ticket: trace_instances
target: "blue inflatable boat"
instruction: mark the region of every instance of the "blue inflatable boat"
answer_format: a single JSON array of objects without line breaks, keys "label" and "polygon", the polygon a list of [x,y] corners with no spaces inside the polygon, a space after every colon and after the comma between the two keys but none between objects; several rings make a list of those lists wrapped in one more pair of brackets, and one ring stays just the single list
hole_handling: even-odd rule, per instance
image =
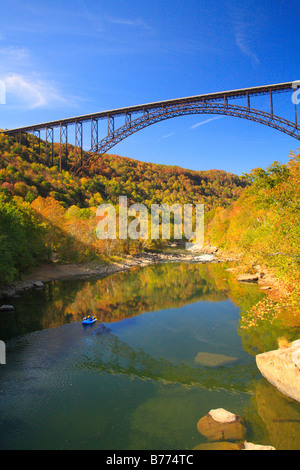
[{"label": "blue inflatable boat", "polygon": [[85,325],[90,325],[96,322],[98,320],[94,317],[88,317],[90,318],[85,318],[82,320],[82,324]]}]

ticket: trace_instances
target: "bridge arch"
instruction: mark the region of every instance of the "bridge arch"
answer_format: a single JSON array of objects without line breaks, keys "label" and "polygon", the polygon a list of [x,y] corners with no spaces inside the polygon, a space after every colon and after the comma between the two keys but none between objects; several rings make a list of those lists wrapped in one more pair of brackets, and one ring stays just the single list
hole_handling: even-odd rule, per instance
[{"label": "bridge arch", "polygon": [[[68,147],[70,135],[68,131],[69,127],[74,126],[75,141],[74,146],[75,162],[72,169],[77,172],[92,160],[107,152],[117,144],[129,136],[149,126],[161,121],[185,115],[202,114],[222,115],[241,118],[268,126],[300,141],[300,125],[298,125],[297,108],[298,101],[293,94],[300,85],[300,81],[283,83],[211,93],[150,103],[105,111],[47,122],[4,131],[8,135],[19,136],[19,142],[22,143],[22,133],[33,134],[32,145],[36,142],[41,142],[41,130],[46,134],[46,160],[50,162],[49,150],[53,158],[54,130],[59,129],[59,147],[60,151],[59,160],[59,167],[60,171],[63,163],[67,166],[68,158]],[[294,122],[274,114],[273,103],[273,97],[275,93],[288,93],[290,103],[294,105],[295,115]],[[270,112],[253,108],[250,104],[252,98],[265,95],[270,97]],[[83,149],[83,124],[89,124],[91,137],[90,156],[86,157],[87,153]],[[98,123],[102,120],[107,120],[107,134],[99,140],[98,129]],[[116,119],[125,118],[125,123],[116,129]],[[235,105],[236,99],[246,99],[245,106]]]},{"label": "bridge arch", "polygon": [[[113,126],[107,136],[99,141],[90,151],[93,155],[98,154],[99,156],[107,152],[117,144],[131,135],[149,126],[161,121],[181,116],[197,114],[209,114],[222,115],[241,118],[262,124],[280,131],[290,136],[300,140],[300,128],[294,123],[283,118],[267,112],[243,106],[225,103],[189,103],[172,106],[167,106],[151,110],[145,109],[142,115],[133,120],[129,119],[125,119],[124,125],[115,130]],[[85,161],[86,164],[94,157],[92,156]]]}]

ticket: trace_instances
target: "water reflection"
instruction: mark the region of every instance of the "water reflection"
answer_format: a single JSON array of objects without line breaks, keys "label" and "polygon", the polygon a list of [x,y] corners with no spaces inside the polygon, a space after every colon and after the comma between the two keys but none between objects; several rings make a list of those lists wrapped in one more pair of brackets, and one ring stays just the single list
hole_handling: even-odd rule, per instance
[{"label": "water reflection", "polygon": [[255,390],[255,399],[257,410],[267,429],[271,440],[276,449],[281,450],[299,450],[300,436],[300,407],[298,403],[285,397],[275,388],[265,380],[261,380],[256,383]]},{"label": "water reflection", "polygon": [[60,281],[48,283],[43,291],[26,291],[20,299],[12,299],[16,308],[15,312],[1,315],[0,322],[1,336],[5,339],[41,329],[54,327],[80,320],[88,313],[96,315],[100,322],[109,323],[133,317],[145,312],[149,312],[162,309],[178,307],[199,301],[220,302],[229,298],[237,305],[247,309],[256,303],[263,295],[255,286],[238,283],[230,273],[224,270],[224,266],[217,264],[178,264],[174,263],[149,266],[142,269],[138,268],[108,276],[100,279]]},{"label": "water reflection", "polygon": [[[100,322],[111,323],[134,317],[146,312],[153,312],[161,309],[176,308],[197,302],[221,302],[229,299],[239,308],[241,316],[246,316],[251,307],[266,295],[253,284],[241,283],[236,280],[233,274],[225,270],[226,264],[203,264],[174,263],[154,265],[143,268],[137,268],[98,279],[59,281],[47,283],[45,289],[38,291],[26,291],[20,298],[11,300],[16,308],[15,312],[2,313],[0,317],[0,325],[1,339],[5,340],[31,332],[47,328],[51,328],[81,320],[87,314],[95,315]],[[269,350],[277,348],[277,338],[288,334],[290,341],[298,338],[299,328],[287,326],[282,322],[270,324],[266,321],[256,328],[239,329],[238,333],[241,337],[244,350],[253,355]]]},{"label": "water reflection", "polygon": [[[253,356],[257,349],[269,346],[276,333],[239,330],[239,315],[246,312],[265,295],[254,284],[241,284],[220,264],[164,264],[117,274],[101,279],[62,281],[49,283],[43,291],[27,292],[14,302],[16,311],[0,318],[1,335],[4,331],[8,340],[8,365],[1,369],[0,433],[3,437],[0,448],[187,449],[203,442],[196,428],[197,421],[211,409],[223,407],[244,417],[247,425],[249,441],[273,445],[277,448],[299,448],[300,436],[299,422],[300,416],[299,405],[286,399],[261,377]],[[78,322],[88,313],[96,315],[100,322],[92,327],[85,328]]]},{"label": "water reflection", "polygon": [[[253,363],[249,364],[242,363],[223,367],[200,367],[188,365],[186,362],[182,363],[171,362],[165,358],[157,358],[146,352],[141,348],[134,348],[114,334],[105,325],[100,325],[93,332],[93,336],[100,337],[100,341],[94,341],[89,344],[88,350],[85,344],[85,352],[84,356],[79,356],[74,368],[98,374],[104,372],[111,374],[124,374],[128,377],[134,378],[137,377],[144,380],[149,379],[171,385],[178,384],[186,386],[194,385],[199,386],[207,390],[228,390],[246,392],[249,390],[249,384],[257,375],[257,370]],[[171,343],[170,348],[176,348]]]}]

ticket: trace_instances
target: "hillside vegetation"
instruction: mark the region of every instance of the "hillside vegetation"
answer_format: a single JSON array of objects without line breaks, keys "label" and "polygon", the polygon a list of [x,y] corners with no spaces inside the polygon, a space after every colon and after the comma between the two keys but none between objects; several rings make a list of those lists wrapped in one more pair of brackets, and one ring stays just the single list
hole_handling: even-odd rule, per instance
[{"label": "hillside vegetation", "polygon": [[265,170],[258,168],[253,170],[249,176],[251,184],[231,206],[226,208],[220,207],[210,212],[207,222],[206,235],[212,243],[217,245],[226,252],[234,254],[247,269],[252,266],[259,265],[264,269],[269,270],[278,279],[278,288],[271,291],[269,295],[248,312],[243,321],[242,328],[256,328],[264,323],[264,334],[269,335],[270,326],[279,323],[299,329],[300,325],[300,208],[300,154],[290,155],[290,160],[286,165],[275,162]]},{"label": "hillside vegetation", "polygon": [[112,155],[105,155],[93,161],[87,170],[76,176],[71,171],[74,160],[74,148],[68,144],[68,158],[67,165],[63,160],[63,170],[59,173],[59,145],[54,145],[54,159],[46,157],[45,142],[28,136],[22,135],[22,145],[11,137],[0,133],[0,230],[1,244],[0,283],[10,282],[21,275],[27,269],[39,263],[50,260],[54,251],[58,260],[62,262],[108,261],[111,256],[126,253],[135,253],[147,247],[147,242],[139,240],[99,240],[95,233],[97,222],[96,209],[99,204],[106,202],[117,205],[119,196],[127,196],[129,203],[144,203],[149,209],[151,204],[204,203],[206,212],[221,207],[229,207],[240,195],[248,183],[245,178],[219,170],[203,171],[192,171],[173,166],[158,165]]}]

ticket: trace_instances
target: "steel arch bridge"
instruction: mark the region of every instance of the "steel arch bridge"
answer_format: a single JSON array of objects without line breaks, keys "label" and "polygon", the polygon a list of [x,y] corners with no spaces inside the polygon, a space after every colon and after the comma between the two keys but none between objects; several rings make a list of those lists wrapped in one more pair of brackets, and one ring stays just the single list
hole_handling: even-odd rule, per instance
[{"label": "steel arch bridge", "polygon": [[[300,100],[295,98],[298,94],[297,89],[300,85],[300,80],[272,85],[268,85],[200,95],[151,103],[106,111],[33,125],[4,131],[8,135],[20,136],[18,141],[22,142],[22,133],[32,134],[35,139],[41,140],[41,132],[45,132],[46,154],[47,161],[52,154],[52,165],[53,159],[54,129],[59,129],[59,138],[60,150],[59,169],[66,165],[68,159],[69,127],[74,126],[74,143],[75,161],[74,170],[88,166],[89,162],[97,155],[101,156],[127,137],[155,123],[180,116],[196,114],[208,114],[225,115],[245,119],[265,125],[284,133],[300,141],[300,129],[297,116],[297,105]],[[294,104],[294,120],[291,121],[274,113],[273,95],[278,93],[289,93],[291,106]],[[252,104],[252,98],[268,94],[270,102],[269,112],[254,108]],[[83,150],[83,140],[84,128],[86,124],[90,126],[91,144],[88,158]],[[107,120],[107,131],[105,136],[100,138],[99,121]],[[245,99],[244,105],[234,104],[236,99]]]}]

